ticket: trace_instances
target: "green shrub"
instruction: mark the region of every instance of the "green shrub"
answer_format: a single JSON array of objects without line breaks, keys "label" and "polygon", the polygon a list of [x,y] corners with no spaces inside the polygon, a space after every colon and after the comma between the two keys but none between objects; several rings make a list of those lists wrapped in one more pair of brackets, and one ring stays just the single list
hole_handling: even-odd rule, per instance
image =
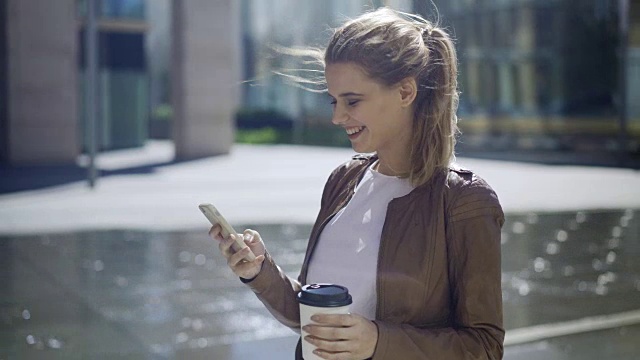
[{"label": "green shrub", "polygon": [[282,129],[291,129],[293,125],[293,119],[287,115],[275,109],[265,109],[243,108],[237,111],[235,115],[236,126],[240,129],[250,129],[273,128],[281,130]]},{"label": "green shrub", "polygon": [[159,120],[167,121],[171,120],[173,116],[173,112],[172,107],[170,104],[161,104],[159,105],[153,109],[152,116],[154,119]]},{"label": "green shrub", "polygon": [[278,142],[280,136],[277,130],[273,128],[267,127],[268,128],[252,129],[236,129],[236,142],[240,143],[255,144],[274,144]]},{"label": "green shrub", "polygon": [[342,128],[322,125],[307,125],[302,130],[300,139],[294,139],[294,130],[290,129],[280,129],[272,127],[265,127],[256,129],[236,128],[236,142],[240,143],[255,144],[293,144],[297,141],[301,141],[302,145],[326,146],[341,147],[350,147],[350,142]]}]

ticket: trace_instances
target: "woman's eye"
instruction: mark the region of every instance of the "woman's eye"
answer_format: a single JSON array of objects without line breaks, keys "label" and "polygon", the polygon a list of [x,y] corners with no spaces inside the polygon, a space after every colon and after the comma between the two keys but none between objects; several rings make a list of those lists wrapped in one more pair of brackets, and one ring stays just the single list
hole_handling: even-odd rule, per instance
[{"label": "woman's eye", "polygon": [[[357,104],[360,100],[350,100],[346,102],[348,106],[353,106]],[[336,106],[337,104],[337,100],[331,100],[330,103],[332,106]]]}]

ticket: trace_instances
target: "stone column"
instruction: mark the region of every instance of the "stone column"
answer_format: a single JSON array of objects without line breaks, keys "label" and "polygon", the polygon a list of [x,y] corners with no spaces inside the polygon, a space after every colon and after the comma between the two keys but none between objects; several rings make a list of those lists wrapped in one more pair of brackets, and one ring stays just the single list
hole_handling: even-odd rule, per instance
[{"label": "stone column", "polygon": [[535,10],[527,5],[519,9],[519,26],[517,30],[516,41],[518,48],[522,53],[526,54],[527,60],[523,61],[519,66],[519,91],[521,98],[521,104],[522,110],[529,112],[533,112],[537,111],[537,92],[535,60],[534,55],[536,51],[535,36],[536,36],[535,15]]},{"label": "stone column", "polygon": [[8,101],[8,128],[7,161],[12,164],[38,164],[73,163],[79,152],[78,129],[78,108],[77,61],[78,37],[75,0],[42,1],[38,0],[7,0],[7,25]]},{"label": "stone column", "polygon": [[233,143],[234,135],[234,125],[233,116],[239,103],[241,94],[240,17],[239,0],[173,0],[172,9],[173,38],[172,53],[172,77],[173,133],[176,149],[176,158],[187,159],[228,153]]}]

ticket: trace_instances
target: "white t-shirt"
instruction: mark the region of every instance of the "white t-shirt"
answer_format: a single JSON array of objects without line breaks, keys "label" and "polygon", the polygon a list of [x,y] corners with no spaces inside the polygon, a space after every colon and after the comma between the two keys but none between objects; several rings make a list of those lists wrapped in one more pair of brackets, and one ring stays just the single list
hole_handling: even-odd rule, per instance
[{"label": "white t-shirt", "polygon": [[381,234],[389,202],[393,199],[406,195],[413,190],[409,180],[385,175],[373,170],[377,162],[369,167],[358,185],[352,198],[347,205],[336,214],[327,224],[321,234],[309,264],[306,283],[330,283],[339,284],[347,287],[354,300],[349,311],[374,321],[377,303],[376,288],[377,263]]}]

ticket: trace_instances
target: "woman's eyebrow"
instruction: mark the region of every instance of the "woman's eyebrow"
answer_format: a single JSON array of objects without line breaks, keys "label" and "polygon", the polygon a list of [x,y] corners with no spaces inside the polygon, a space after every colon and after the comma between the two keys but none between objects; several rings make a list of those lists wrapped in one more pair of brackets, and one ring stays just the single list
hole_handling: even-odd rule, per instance
[{"label": "woman's eyebrow", "polygon": [[[346,93],[342,93],[337,97],[341,97],[358,96],[363,96],[363,94],[352,92],[344,92]],[[329,97],[334,98],[334,96],[328,93]]]}]

